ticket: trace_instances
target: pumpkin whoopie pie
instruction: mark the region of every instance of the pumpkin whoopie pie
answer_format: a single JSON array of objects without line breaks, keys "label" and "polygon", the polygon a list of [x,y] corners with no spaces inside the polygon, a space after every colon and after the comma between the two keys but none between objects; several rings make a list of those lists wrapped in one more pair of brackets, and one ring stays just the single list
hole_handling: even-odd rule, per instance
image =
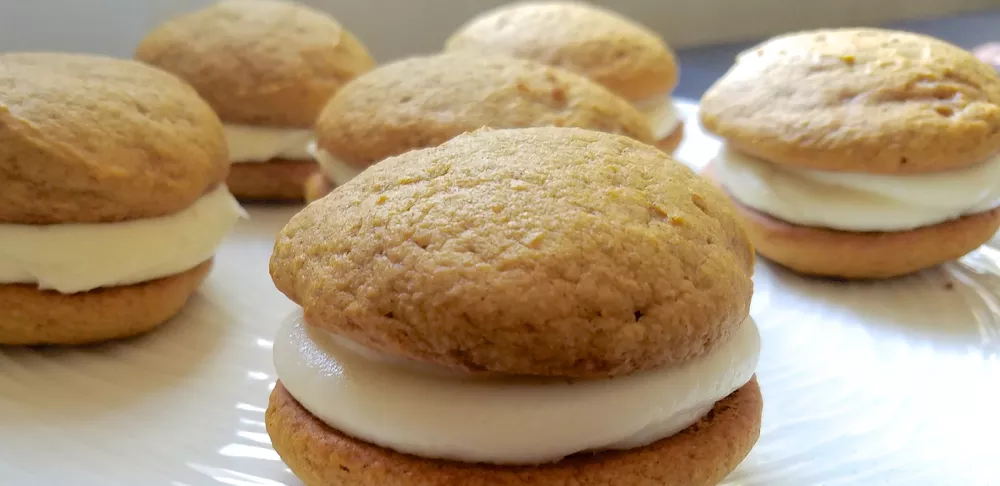
[{"label": "pumpkin whoopie pie", "polygon": [[658,147],[672,153],[683,140],[683,119],[669,96],[678,83],[679,70],[674,53],[657,33],[617,13],[581,2],[553,1],[529,1],[509,4],[481,14],[460,27],[446,42],[446,51],[468,51],[506,55],[534,60],[568,69],[588,76],[631,102],[649,117]]},{"label": "pumpkin whoopie pie", "polygon": [[228,186],[241,201],[302,201],[304,182],[317,168],[307,149],[313,137],[313,123],[328,98],[350,79],[371,69],[375,63],[362,43],[328,14],[299,4],[274,0],[225,0],[198,11],[171,19],[148,34],[136,51],[136,58],[176,74],[192,85],[214,108],[225,124],[232,166]]},{"label": "pumpkin whoopie pie", "polygon": [[578,127],[624,134],[645,142],[654,142],[649,123],[642,114],[623,99],[583,76],[536,62],[499,56],[459,53],[410,58],[384,65],[353,80],[331,98],[318,119],[315,155],[322,169],[308,182],[307,200],[315,200],[382,159],[416,149],[438,145],[458,135],[484,127],[511,128],[542,126]]},{"label": "pumpkin whoopie pie", "polygon": [[0,345],[81,344],[134,335],[154,328],[178,312],[208,273],[215,248],[244,213],[223,184],[229,167],[222,125],[210,107],[188,86],[170,74],[137,62],[85,55],[11,52],[0,57],[0,175]]},{"label": "pumpkin whoopie pie", "polygon": [[278,454],[308,486],[338,484],[391,486],[486,485],[605,486],[609,484],[715,485],[740,463],[758,438],[762,401],[754,375],[759,353],[759,334],[748,314],[752,291],[753,251],[722,192],[658,149],[624,136],[572,128],[541,128],[473,131],[434,148],[416,150],[382,161],[294,216],[277,238],[270,268],[276,287],[303,308],[286,321],[273,344],[278,379],[266,415],[266,427]]},{"label": "pumpkin whoopie pie", "polygon": [[741,54],[734,67],[707,92],[701,102],[702,124],[726,143],[707,171],[737,203],[738,212],[758,252],[767,258],[802,273],[830,277],[870,279],[891,277],[914,272],[964,255],[987,241],[1000,226],[1000,78],[993,68],[956,46],[923,35],[880,29],[836,29],[796,33],[775,38]]}]

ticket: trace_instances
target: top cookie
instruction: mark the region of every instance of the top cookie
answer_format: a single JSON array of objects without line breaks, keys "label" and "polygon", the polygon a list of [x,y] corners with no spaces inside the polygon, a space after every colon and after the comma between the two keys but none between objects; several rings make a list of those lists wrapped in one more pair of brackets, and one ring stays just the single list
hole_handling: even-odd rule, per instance
[{"label": "top cookie", "polygon": [[1000,151],[1000,78],[992,68],[956,46],[926,36],[879,29],[842,29],[805,32],[777,37],[741,54],[729,72],[707,91],[701,102],[702,124],[740,150],[776,163],[819,169],[894,174],[941,171],[977,164]]},{"label": "top cookie", "polygon": [[753,252],[724,194],[658,149],[622,136],[571,128],[544,127],[506,130],[483,130],[463,135],[435,148],[412,151],[383,161],[297,214],[279,234],[269,268],[277,288],[302,306],[309,324],[330,329],[370,348],[458,369],[512,374],[581,377],[611,376],[679,363],[707,352],[730,335],[747,317],[752,290]]},{"label": "top cookie", "polygon": [[371,69],[375,63],[364,46],[332,17],[306,6],[273,0],[226,0],[192,13],[174,18],[153,31],[142,41],[135,54],[136,58],[176,74],[194,86],[226,123],[256,125],[310,127],[327,99],[350,79]]},{"label": "top cookie", "polygon": [[169,74],[137,62],[85,55],[34,53],[0,55],[0,223],[40,224],[108,222],[162,216],[186,208],[212,186],[224,180],[230,168],[222,124],[208,105],[187,85]]},{"label": "top cookie", "polygon": [[635,102],[669,94],[677,84],[678,69],[673,52],[656,33],[616,13],[582,3],[557,1],[553,2],[525,2],[503,6],[475,17],[455,32],[446,42],[446,50],[472,50],[531,59],[579,72],[602,84],[621,96]]},{"label": "top cookie", "polygon": [[647,118],[632,105],[591,80],[571,72],[528,60],[464,53],[412,58],[384,65],[352,81],[331,99],[317,122],[317,145],[345,161],[362,166],[414,149],[437,145],[465,132],[488,126],[495,128],[514,128],[536,126],[570,126],[624,134],[648,143],[653,143],[653,134]]}]

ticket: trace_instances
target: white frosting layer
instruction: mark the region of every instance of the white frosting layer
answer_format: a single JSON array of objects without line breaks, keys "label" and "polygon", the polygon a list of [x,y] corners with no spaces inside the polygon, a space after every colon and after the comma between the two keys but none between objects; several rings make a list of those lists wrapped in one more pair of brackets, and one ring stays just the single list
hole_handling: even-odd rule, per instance
[{"label": "white frosting layer", "polygon": [[337,158],[328,152],[315,146],[315,144],[310,144],[309,151],[315,159],[323,173],[338,186],[342,185],[349,181],[365,170]]},{"label": "white frosting layer", "polygon": [[661,96],[649,100],[632,103],[636,108],[647,116],[650,121],[654,136],[657,140],[665,138],[672,134],[682,121],[682,116],[670,97]]},{"label": "white frosting layer", "polygon": [[309,129],[296,129],[234,125],[226,124],[224,128],[229,150],[230,161],[234,163],[254,163],[265,162],[275,159],[302,160],[308,160],[312,157],[306,148],[314,137],[313,131]]},{"label": "white frosting layer", "polygon": [[274,343],[274,357],[278,378],[303,407],[330,426],[369,443],[418,456],[476,463],[513,464],[538,464],[556,461],[577,452],[641,447],[674,434],[694,424],[720,400],[750,381],[759,359],[760,339],[756,326],[749,317],[731,339],[707,355],[675,367],[604,380],[577,380],[461,374],[429,365],[382,356],[324,330],[305,325],[301,312],[296,312],[282,326]]},{"label": "white frosting layer", "polygon": [[37,284],[40,289],[57,291],[66,294],[87,291],[101,287],[128,285],[152,280],[184,272],[210,259],[221,241],[246,213],[224,186],[220,186],[180,212],[161,217],[110,223],[36,225],[0,224],[0,284],[22,283]]},{"label": "white frosting layer", "polygon": [[829,228],[848,231],[902,231],[941,223],[966,215],[988,211],[1000,205],[1000,155],[973,167],[944,172],[908,175],[888,175],[824,171],[796,168],[770,163],[724,147],[713,161],[713,169],[719,181],[735,199],[746,206],[794,224]]}]

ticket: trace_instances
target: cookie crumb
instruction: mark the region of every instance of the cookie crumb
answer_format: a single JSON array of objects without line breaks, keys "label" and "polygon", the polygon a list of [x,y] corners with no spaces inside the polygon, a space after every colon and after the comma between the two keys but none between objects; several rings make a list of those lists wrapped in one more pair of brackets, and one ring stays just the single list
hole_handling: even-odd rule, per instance
[{"label": "cookie crumb", "polygon": [[702,196],[698,194],[692,194],[691,199],[694,205],[700,209],[704,213],[708,214],[708,207],[706,202]]},{"label": "cookie crumb", "polygon": [[534,249],[538,248],[544,238],[544,233],[540,232],[536,232],[528,235],[523,242],[526,247]]},{"label": "cookie crumb", "polygon": [[512,180],[510,184],[511,188],[518,191],[523,191],[529,189],[530,185],[524,181],[518,180]]}]

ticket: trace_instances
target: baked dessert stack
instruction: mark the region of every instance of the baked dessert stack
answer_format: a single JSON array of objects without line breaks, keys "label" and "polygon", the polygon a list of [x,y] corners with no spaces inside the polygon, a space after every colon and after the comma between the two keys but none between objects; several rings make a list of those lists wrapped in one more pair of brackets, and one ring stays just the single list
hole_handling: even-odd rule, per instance
[{"label": "baked dessert stack", "polygon": [[43,53],[23,54],[0,54],[0,165],[0,345],[83,344],[139,334],[160,325],[178,312],[208,273],[216,247],[244,213],[223,184],[229,167],[222,124],[207,104],[190,87],[171,75],[139,63],[94,56]]},{"label": "baked dessert stack", "polygon": [[725,146],[711,164],[709,174],[722,185],[737,204],[739,215],[760,254],[801,273],[846,278],[883,278],[907,274],[960,257],[988,241],[1000,225],[1000,79],[994,69],[956,46],[922,35],[878,29],[839,29],[796,33],[772,39],[740,55],[734,67],[707,92],[701,102],[702,125],[725,140]]},{"label": "baked dessert stack", "polygon": [[669,97],[678,82],[679,69],[673,52],[657,33],[615,12],[580,2],[555,1],[529,2],[511,3],[476,16],[452,34],[446,43],[446,51],[467,51],[529,59],[564,68],[587,76],[631,102],[648,117],[658,147],[668,152],[674,151],[683,140],[683,119]]},{"label": "baked dessert stack", "polygon": [[313,125],[326,100],[351,79],[371,69],[375,63],[362,43],[328,14],[299,4],[274,0],[225,0],[195,12],[171,19],[147,35],[136,51],[137,59],[174,73],[192,85],[214,108],[225,124],[232,169],[227,184],[241,201],[302,201],[305,181],[317,168],[306,148],[313,138]]},{"label": "baked dessert stack", "polygon": [[314,154],[322,170],[310,179],[306,192],[306,200],[314,200],[326,194],[335,186],[346,182],[368,167],[386,158],[411,150],[439,145],[458,135],[485,127],[510,128],[549,126],[577,127],[623,134],[647,143],[656,142],[648,120],[629,103],[584,76],[536,62],[501,56],[464,53],[450,53],[410,58],[383,65],[351,81],[330,99],[317,120],[317,139]]},{"label": "baked dessert stack", "polygon": [[659,150],[624,136],[577,129],[548,127],[513,130],[483,130],[457,137],[438,147],[411,151],[379,163],[297,214],[278,236],[270,267],[275,286],[303,308],[284,323],[273,346],[278,381],[265,420],[275,450],[307,486],[338,484],[391,486],[470,485],[602,485],[613,484],[716,485],[744,458],[758,437],[762,397],[753,375],[759,355],[759,334],[749,315],[754,254],[723,193]]}]

